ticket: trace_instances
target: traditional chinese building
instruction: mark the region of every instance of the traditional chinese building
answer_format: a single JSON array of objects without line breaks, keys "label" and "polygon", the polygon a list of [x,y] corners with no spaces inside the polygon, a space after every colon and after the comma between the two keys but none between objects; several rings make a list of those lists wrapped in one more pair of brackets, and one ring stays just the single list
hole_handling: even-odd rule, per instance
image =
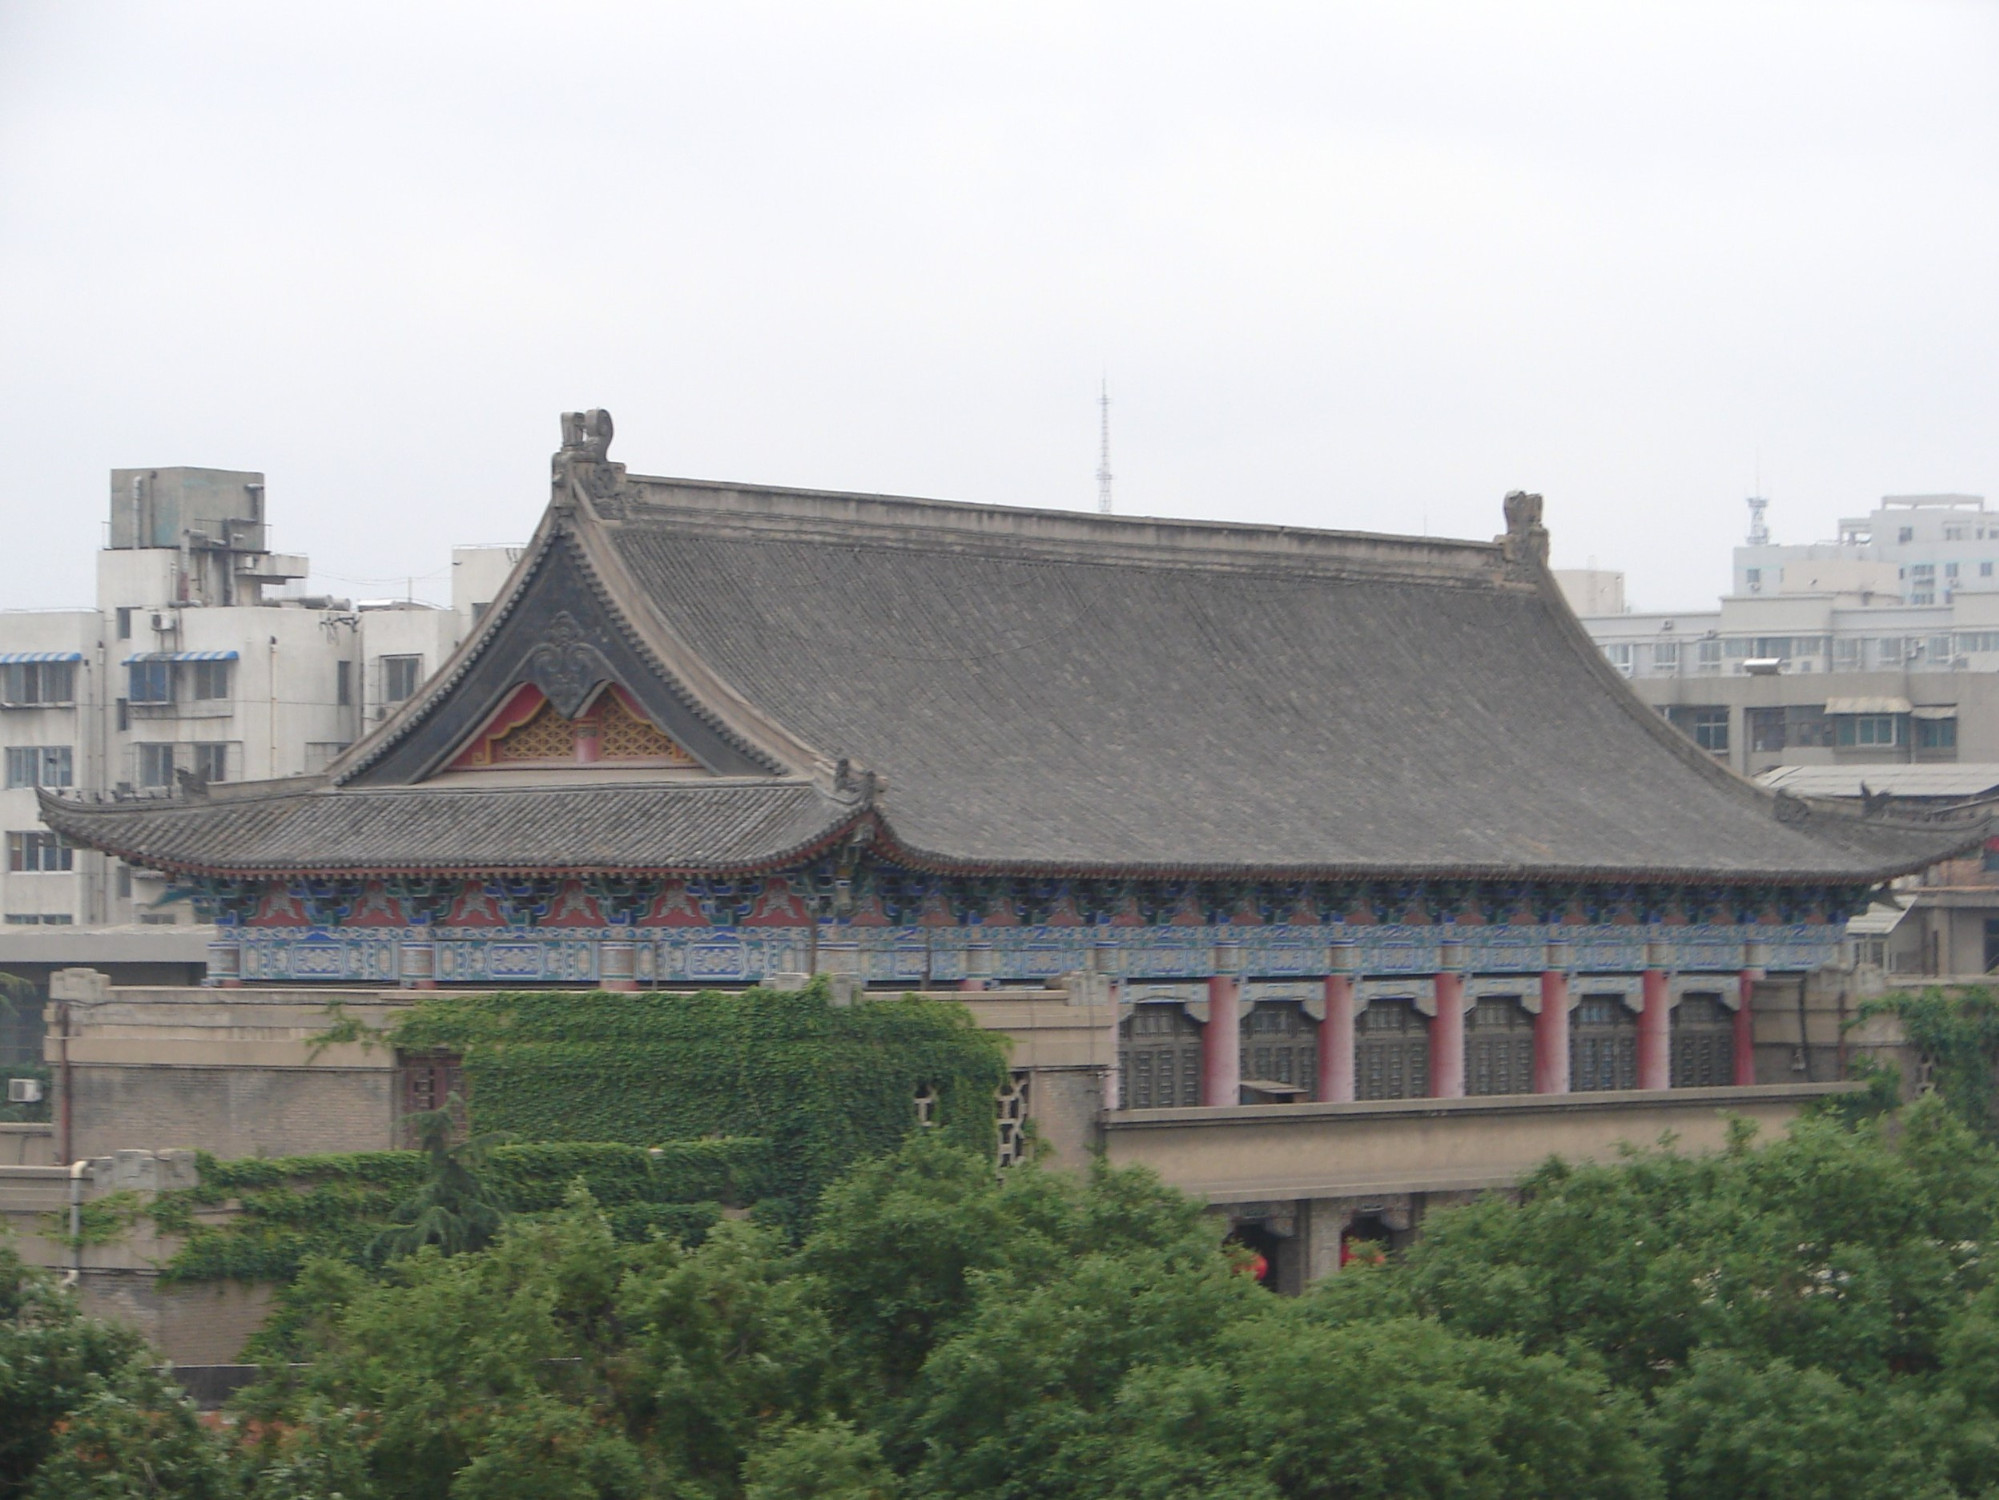
[{"label": "traditional chinese building", "polygon": [[1367,1101],[1489,1099],[1757,1085],[1756,993],[1825,962],[1872,888],[1978,841],[1983,828],[1901,823],[1762,792],[1719,766],[1638,701],[1571,615],[1550,578],[1538,496],[1508,496],[1505,535],[1487,543],[1065,513],[633,476],[607,459],[608,416],[568,416],[549,508],[507,589],[429,685],[319,776],[102,801],[45,792],[44,818],[68,838],[178,878],[217,922],[210,982],[249,987],[710,986],[833,974],[842,988],[1015,992],[1057,984],[1106,1019],[1093,1079],[1112,1131],[1260,1112],[1258,1127]]}]

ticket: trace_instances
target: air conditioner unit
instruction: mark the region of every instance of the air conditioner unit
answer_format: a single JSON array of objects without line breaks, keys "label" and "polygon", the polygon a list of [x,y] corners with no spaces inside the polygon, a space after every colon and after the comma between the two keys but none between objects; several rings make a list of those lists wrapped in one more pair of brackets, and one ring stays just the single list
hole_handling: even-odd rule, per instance
[{"label": "air conditioner unit", "polygon": [[33,1078],[9,1078],[8,1083],[8,1103],[13,1104],[36,1103],[43,1099],[43,1085],[41,1080]]}]

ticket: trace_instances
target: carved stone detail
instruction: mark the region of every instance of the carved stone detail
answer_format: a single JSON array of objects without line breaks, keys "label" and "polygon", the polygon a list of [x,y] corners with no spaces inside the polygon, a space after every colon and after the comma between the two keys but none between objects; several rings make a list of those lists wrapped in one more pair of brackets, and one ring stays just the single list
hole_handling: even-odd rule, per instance
[{"label": "carved stone detail", "polygon": [[574,718],[580,712],[592,688],[615,675],[603,654],[586,639],[582,628],[566,610],[555,614],[541,640],[528,652],[527,679],[539,688],[564,718]]}]

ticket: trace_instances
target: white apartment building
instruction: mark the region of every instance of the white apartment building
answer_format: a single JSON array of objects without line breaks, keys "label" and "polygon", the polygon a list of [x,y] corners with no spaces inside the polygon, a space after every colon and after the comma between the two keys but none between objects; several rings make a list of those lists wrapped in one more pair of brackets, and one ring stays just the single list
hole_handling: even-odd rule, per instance
[{"label": "white apartment building", "polygon": [[257,780],[317,771],[416,688],[450,654],[500,589],[520,549],[488,546],[453,549],[451,607],[404,601],[360,601],[299,594],[307,559],[272,553],[266,546],[265,485],[260,473],[187,468],[112,471],[109,545],[99,553],[95,609],[0,611],[0,823],[7,847],[0,868],[0,917],[8,928],[187,923],[194,918],[160,878],[66,845],[39,823],[34,790],[40,785],[136,795],[165,791],[181,781]]},{"label": "white apartment building", "polygon": [[1893,592],[1912,605],[1946,604],[1958,589],[1999,589],[1999,513],[1987,512],[1982,496],[1959,494],[1886,496],[1867,517],[1841,519],[1836,541],[1781,546],[1769,542],[1760,502],[1752,501],[1752,528],[1748,543],[1734,549],[1731,594],[1737,596],[1836,589]]},{"label": "white apartment building", "polygon": [[1999,517],[1974,495],[1886,497],[1870,517],[1840,522],[1840,541],[1797,546],[1771,545],[1754,500],[1750,543],[1734,550],[1734,590],[1712,608],[1692,611],[1588,613],[1589,604],[1622,596],[1601,574],[1565,574],[1558,578],[1603,653],[1652,705],[1717,757],[1752,777],[1776,766],[1944,762],[1999,763]]}]

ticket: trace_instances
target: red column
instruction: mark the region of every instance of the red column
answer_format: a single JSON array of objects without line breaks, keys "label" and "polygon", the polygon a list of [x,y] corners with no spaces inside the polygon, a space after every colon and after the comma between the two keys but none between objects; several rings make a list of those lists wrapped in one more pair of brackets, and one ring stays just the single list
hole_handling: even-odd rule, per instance
[{"label": "red column", "polygon": [[1752,1002],[1755,982],[1763,977],[1764,971],[1758,968],[1744,968],[1738,976],[1739,1003],[1733,1019],[1733,1081],[1736,1086],[1752,1086],[1757,1082],[1754,1049]]},{"label": "red column", "polygon": [[1352,1102],[1355,1097],[1355,1014],[1353,977],[1346,972],[1327,975],[1325,982],[1325,1017],[1318,1031],[1318,1100],[1325,1102]]},{"label": "red column", "polygon": [[1569,978],[1565,968],[1549,968],[1540,975],[1541,1008],[1535,1023],[1535,1092],[1545,1094],[1565,1094],[1571,1090]]},{"label": "red column", "polygon": [[1647,968],[1642,975],[1643,1006],[1639,1019],[1637,1042],[1637,1081],[1640,1089],[1661,1090],[1670,1088],[1671,1076],[1669,982],[1667,971],[1661,968]]},{"label": "red column", "polygon": [[1465,1023],[1464,980],[1461,973],[1441,972],[1435,975],[1436,1013],[1431,1025],[1430,1070],[1432,1097],[1448,1098],[1463,1097],[1465,1093]]},{"label": "red column", "polygon": [[1240,1061],[1241,1053],[1239,980],[1233,973],[1216,973],[1208,980],[1209,1018],[1203,1034],[1203,1103],[1209,1106],[1240,1104]]}]

